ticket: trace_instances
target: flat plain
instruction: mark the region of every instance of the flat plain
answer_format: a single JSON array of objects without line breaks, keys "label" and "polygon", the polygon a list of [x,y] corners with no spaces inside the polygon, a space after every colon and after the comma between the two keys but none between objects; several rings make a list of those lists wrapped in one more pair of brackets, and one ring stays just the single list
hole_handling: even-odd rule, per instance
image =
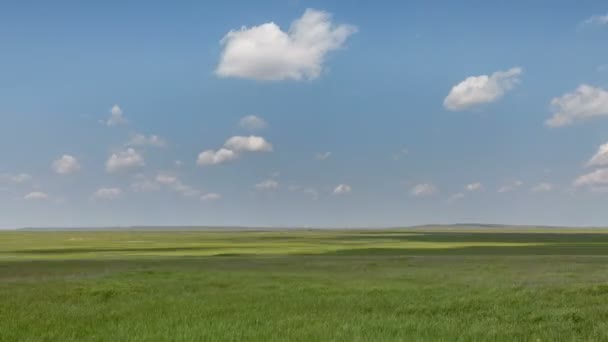
[{"label": "flat plain", "polygon": [[11,231],[0,232],[0,341],[415,341],[608,341],[608,230],[592,229],[445,226],[378,230],[228,230],[218,229]]}]

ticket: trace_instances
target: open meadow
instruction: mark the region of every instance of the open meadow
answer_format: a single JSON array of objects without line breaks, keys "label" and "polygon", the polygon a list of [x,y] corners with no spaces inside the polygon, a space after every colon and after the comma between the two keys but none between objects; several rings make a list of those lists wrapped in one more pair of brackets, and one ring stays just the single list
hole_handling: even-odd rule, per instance
[{"label": "open meadow", "polygon": [[468,341],[491,340],[518,341],[608,341],[608,230],[597,229],[424,227],[409,229],[361,230],[200,230],[0,231],[0,341],[319,341]]}]

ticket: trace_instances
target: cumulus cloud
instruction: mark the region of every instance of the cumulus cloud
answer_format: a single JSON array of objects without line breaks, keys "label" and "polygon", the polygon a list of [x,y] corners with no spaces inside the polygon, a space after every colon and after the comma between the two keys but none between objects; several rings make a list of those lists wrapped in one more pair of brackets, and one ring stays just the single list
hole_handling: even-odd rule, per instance
[{"label": "cumulus cloud", "polygon": [[604,143],[606,144],[601,145],[595,155],[590,159],[586,165],[589,167],[596,166],[608,166],[608,143]]},{"label": "cumulus cloud", "polygon": [[475,183],[467,184],[465,187],[466,190],[470,192],[474,192],[483,190],[483,186],[481,183],[477,182]]},{"label": "cumulus cloud", "polygon": [[213,201],[221,199],[221,195],[217,193],[205,193],[207,194],[203,194],[200,198],[201,201]]},{"label": "cumulus cloud", "polygon": [[159,183],[155,180],[150,179],[142,174],[138,174],[134,176],[135,180],[131,184],[131,189],[136,192],[148,192],[157,191],[161,188]]},{"label": "cumulus cloud", "polygon": [[166,174],[158,174],[155,178],[156,182],[161,183],[159,184],[168,185],[175,184],[179,181],[177,177],[177,176]]},{"label": "cumulus cloud", "polygon": [[575,122],[604,116],[608,116],[608,91],[598,87],[582,84],[573,92],[564,94],[560,97],[552,98],[551,105],[553,116],[544,122],[548,127],[559,127],[569,125]]},{"label": "cumulus cloud", "polygon": [[49,196],[47,193],[41,192],[30,192],[23,197],[24,200],[29,200],[33,201],[46,200],[50,197]]},{"label": "cumulus cloud", "polygon": [[261,118],[257,116],[253,115],[249,115],[244,117],[239,120],[239,127],[249,130],[260,130],[265,128],[268,126],[266,122]]},{"label": "cumulus cloud", "polygon": [[58,174],[66,175],[69,174],[74,173],[80,170],[81,166],[76,158],[70,155],[62,155],[58,160],[53,161],[52,166],[53,170]]},{"label": "cumulus cloud", "polygon": [[156,135],[151,135],[147,136],[143,134],[133,134],[130,139],[127,143],[127,146],[144,146],[163,147],[167,147],[167,141],[164,139]]},{"label": "cumulus cloud", "polygon": [[23,183],[32,179],[31,175],[24,173],[13,174],[7,173],[1,173],[0,176],[0,182],[17,183]]},{"label": "cumulus cloud", "polygon": [[236,159],[242,152],[271,152],[273,149],[272,145],[262,137],[256,136],[233,136],[224,143],[224,147],[217,150],[207,150],[200,153],[197,160],[197,164],[201,166],[210,165],[215,165]]},{"label": "cumulus cloud", "polygon": [[93,197],[94,198],[96,199],[111,200],[115,199],[121,196],[122,192],[123,191],[119,188],[101,188],[94,192]]},{"label": "cumulus cloud", "polygon": [[574,186],[578,187],[585,186],[604,186],[608,185],[608,169],[599,169],[579,177],[574,181]]},{"label": "cumulus cloud", "polygon": [[106,168],[107,172],[112,173],[123,170],[144,166],[145,164],[143,156],[136,151],[132,148],[128,148],[127,150],[117,152],[112,154],[109,158],[106,163]]},{"label": "cumulus cloud", "polygon": [[604,15],[594,15],[585,20],[582,24],[585,26],[593,25],[597,26],[608,25],[608,14]]},{"label": "cumulus cloud", "polygon": [[519,181],[513,181],[498,188],[497,192],[500,193],[505,193],[510,192],[515,190],[523,185],[523,182]]},{"label": "cumulus cloud", "polygon": [[536,193],[549,192],[555,189],[555,187],[553,184],[545,182],[541,183],[540,183],[530,189],[530,191]]},{"label": "cumulus cloud", "polygon": [[283,31],[279,26],[272,22],[249,28],[243,27],[239,30],[232,30],[225,35],[221,41],[223,48],[216,74],[221,77],[233,77],[266,81],[314,79],[320,76],[327,54],[332,51],[341,48],[349,36],[357,31],[356,27],[343,24],[337,25],[332,22],[332,15],[326,12],[312,9],[307,9],[301,18],[294,21],[287,32]]},{"label": "cumulus cloud", "polygon": [[107,127],[108,126],[114,126],[123,125],[127,123],[128,122],[124,116],[123,117],[123,112],[119,105],[115,105],[111,108],[110,112],[110,116],[106,122]]},{"label": "cumulus cloud", "polygon": [[341,195],[350,193],[352,190],[351,186],[347,184],[339,184],[338,187],[337,185],[333,191],[334,196],[335,195]]},{"label": "cumulus cloud", "polygon": [[330,152],[322,152],[324,153],[319,153],[315,154],[315,159],[323,161],[324,160],[326,160],[331,157],[332,153]]},{"label": "cumulus cloud", "polygon": [[201,166],[208,165],[214,165],[223,163],[237,158],[239,156],[233,150],[222,148],[216,151],[212,150],[207,150],[200,153],[197,160],[197,164]]},{"label": "cumulus cloud", "polygon": [[437,193],[438,193],[438,189],[435,185],[427,183],[421,183],[423,184],[418,184],[413,187],[410,192],[413,196],[422,197],[427,196],[431,196]]},{"label": "cumulus cloud", "polygon": [[224,145],[226,148],[236,152],[269,152],[273,150],[272,145],[266,141],[263,137],[255,136],[233,136],[226,141]]},{"label": "cumulus cloud", "polygon": [[444,101],[444,107],[449,110],[454,111],[462,111],[480,105],[495,102],[504,96],[504,94],[514,88],[520,81],[519,77],[523,72],[522,68],[518,67],[514,67],[506,71],[498,71],[490,75],[471,76],[453,87]]},{"label": "cumulus cloud", "polygon": [[273,190],[278,188],[279,187],[279,183],[277,181],[270,179],[268,179],[256,184],[255,187],[258,190]]},{"label": "cumulus cloud", "polygon": [[155,182],[160,185],[165,186],[171,191],[176,192],[180,194],[185,197],[195,197],[200,195],[201,191],[194,188],[193,187],[183,183],[177,176],[171,174],[165,173],[158,173],[155,178]]}]

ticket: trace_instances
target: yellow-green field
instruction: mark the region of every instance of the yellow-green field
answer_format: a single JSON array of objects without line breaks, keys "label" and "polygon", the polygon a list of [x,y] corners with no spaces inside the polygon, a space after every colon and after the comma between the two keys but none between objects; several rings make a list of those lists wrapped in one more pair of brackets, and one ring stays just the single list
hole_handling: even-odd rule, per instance
[{"label": "yellow-green field", "polygon": [[608,231],[600,229],[503,228],[481,229],[474,227],[427,227],[415,229],[368,230],[304,230],[242,231],[229,230],[71,231],[0,231],[0,341],[311,341],[324,340],[347,341],[466,341],[493,340],[516,341],[608,341]]}]

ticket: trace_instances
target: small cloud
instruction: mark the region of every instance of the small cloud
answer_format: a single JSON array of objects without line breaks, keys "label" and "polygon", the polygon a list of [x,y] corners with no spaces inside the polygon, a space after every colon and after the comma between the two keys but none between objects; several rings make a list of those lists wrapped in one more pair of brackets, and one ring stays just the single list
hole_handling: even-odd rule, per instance
[{"label": "small cloud", "polygon": [[160,184],[154,180],[147,178],[144,174],[139,174],[134,177],[135,179],[131,184],[131,189],[136,192],[151,192],[160,190]]},{"label": "small cloud", "polygon": [[108,200],[112,200],[117,198],[121,196],[122,192],[123,191],[119,188],[100,188],[93,194],[93,198],[97,199]]},{"label": "small cloud", "polygon": [[536,193],[549,192],[554,190],[555,188],[555,186],[553,184],[545,182],[543,182],[531,188],[530,192]]},{"label": "small cloud", "polygon": [[33,201],[38,201],[45,200],[49,199],[49,195],[47,193],[41,192],[30,192],[23,197],[24,200]]},{"label": "small cloud", "polygon": [[[308,188],[303,190],[303,193],[310,196],[312,200],[318,200],[319,196],[319,194],[317,190],[313,188]],[[335,190],[334,188],[334,194],[335,192],[336,188]]]},{"label": "small cloud", "polygon": [[127,123],[129,123],[128,122],[123,115],[123,112],[119,105],[115,105],[111,108],[110,112],[110,116],[106,123],[107,126],[114,126],[123,125]]},{"label": "small cloud", "polygon": [[315,154],[315,159],[323,161],[323,160],[327,160],[333,154],[330,152],[322,152],[324,153],[319,153]]},{"label": "small cloud", "polygon": [[62,155],[58,160],[53,161],[52,166],[53,170],[58,174],[65,175],[74,173],[80,170],[81,166],[76,158],[70,155]]},{"label": "small cloud", "polygon": [[233,136],[226,141],[224,145],[227,148],[236,152],[271,152],[273,149],[272,145],[266,141],[263,137],[255,136]]},{"label": "small cloud", "polygon": [[120,171],[144,166],[145,164],[143,156],[136,151],[132,148],[128,148],[127,150],[117,152],[112,154],[109,158],[106,163],[106,172],[112,173]]},{"label": "small cloud", "polygon": [[13,174],[7,173],[1,173],[0,176],[0,182],[17,183],[23,183],[28,181],[32,179],[31,175],[30,175],[26,173]]},{"label": "small cloud", "polygon": [[198,157],[197,164],[201,166],[210,165],[217,165],[238,158],[240,153],[247,152],[271,152],[273,149],[272,145],[262,137],[256,136],[233,136],[224,143],[224,147],[216,151],[214,150],[207,150],[200,153]]},{"label": "small cloud", "polygon": [[510,192],[515,190],[523,185],[523,182],[519,181],[514,181],[500,187],[497,191],[499,193],[505,193]]},{"label": "small cloud", "polygon": [[577,187],[589,186],[593,187],[600,186],[604,186],[608,185],[608,169],[599,169],[579,177],[574,181],[574,186]]},{"label": "small cloud", "polygon": [[560,127],[573,124],[574,122],[584,121],[600,117],[608,116],[608,91],[598,87],[593,87],[582,83],[574,92],[564,94],[561,97],[553,98],[551,104],[553,116],[545,121],[545,124],[550,127]]},{"label": "small cloud", "polygon": [[483,190],[483,186],[481,183],[477,182],[475,183],[467,184],[465,187],[466,190],[470,192],[474,192],[481,191]]},{"label": "small cloud", "polygon": [[253,115],[242,117],[239,122],[239,127],[243,128],[244,129],[253,131],[254,130],[260,130],[266,128],[268,125],[263,119],[257,116]]},{"label": "small cloud", "polygon": [[428,183],[421,183],[423,184],[418,184],[413,187],[410,192],[413,196],[422,197],[430,196],[435,195],[439,191],[437,187],[435,185]]},{"label": "small cloud", "polygon": [[604,15],[594,15],[585,20],[582,24],[584,26],[599,26],[608,25],[608,14]]},{"label": "small cloud", "polygon": [[279,187],[279,183],[276,181],[271,179],[267,179],[269,180],[266,180],[256,184],[255,187],[258,190],[274,190],[278,188]]},{"label": "small cloud", "polygon": [[201,201],[213,201],[221,199],[222,196],[220,194],[216,193],[205,193],[207,194],[203,194],[200,198]]},{"label": "small cloud", "polygon": [[175,184],[179,181],[177,177],[172,175],[164,174],[158,174],[155,179],[157,183],[163,184],[164,185],[168,185]]},{"label": "small cloud", "polygon": [[462,111],[480,105],[494,102],[502,98],[505,94],[516,86],[520,81],[519,77],[523,72],[522,68],[518,67],[514,67],[506,71],[499,71],[495,72],[491,75],[472,76],[467,78],[453,87],[444,101],[444,107],[449,110],[454,111]]},{"label": "small cloud", "polygon": [[166,147],[168,142],[164,139],[156,135],[151,135],[147,136],[143,134],[133,134],[130,139],[126,144],[128,146],[143,146],[162,147]]},{"label": "small cloud", "polygon": [[338,187],[337,185],[333,191],[334,196],[335,195],[343,195],[352,192],[352,189],[350,185],[346,184],[339,184]]},{"label": "small cloud", "polygon": [[448,202],[452,202],[465,198],[465,194],[463,193],[457,193],[452,195],[448,198]]},{"label": "small cloud", "polygon": [[287,31],[283,31],[279,26],[272,22],[249,28],[243,26],[238,30],[232,30],[225,35],[221,41],[223,47],[216,73],[219,77],[232,77],[267,81],[316,79],[320,76],[327,54],[342,47],[349,36],[353,35],[357,30],[354,26],[341,24],[337,25],[332,22],[332,15],[326,12],[312,9],[307,9],[301,18],[295,20]]},{"label": "small cloud", "polygon": [[589,167],[596,166],[608,166],[608,143],[604,143],[606,144],[601,145],[595,155],[588,161],[586,165]]},{"label": "small cloud", "polygon": [[393,160],[397,161],[402,159],[406,157],[409,153],[408,149],[404,148],[399,151],[400,152],[395,153],[392,157]]},{"label": "small cloud", "polygon": [[222,164],[222,163],[236,159],[238,156],[233,150],[222,148],[216,151],[212,150],[207,150],[200,153],[197,160],[197,164],[200,166]]}]

